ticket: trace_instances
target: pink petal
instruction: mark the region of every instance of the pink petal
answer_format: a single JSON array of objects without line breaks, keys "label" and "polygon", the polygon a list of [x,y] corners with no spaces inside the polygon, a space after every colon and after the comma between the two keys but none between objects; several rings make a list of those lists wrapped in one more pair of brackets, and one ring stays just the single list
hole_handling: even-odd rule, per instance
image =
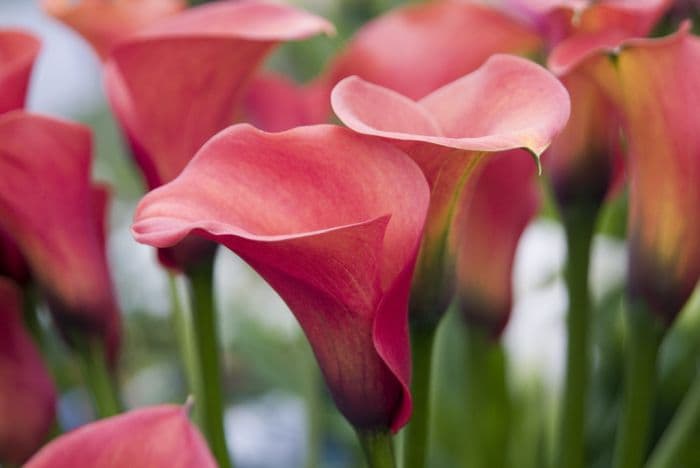
[{"label": "pink petal", "polygon": [[104,220],[95,220],[96,207],[99,203],[90,182],[90,131],[84,126],[15,110],[0,117],[0,227],[12,235],[30,265],[33,275],[45,290],[57,320],[64,331],[76,327],[102,336],[113,355],[119,339],[119,317],[112,288],[105,251],[103,226]]},{"label": "pink petal", "polygon": [[89,424],[56,439],[43,448],[26,464],[24,468],[82,468],[105,467],[157,468],[213,468],[217,466],[202,436],[188,418],[188,408],[174,405],[162,405],[135,410]]},{"label": "pink petal", "polygon": [[450,148],[471,151],[500,151],[522,147],[536,154],[541,153],[564,125],[569,115],[569,100],[567,92],[559,82],[540,67],[526,60],[511,56],[499,55],[492,57],[476,71],[433,92],[418,103],[414,103],[390,90],[375,86],[356,77],[345,79],[334,88],[332,95],[333,109],[342,121],[358,132],[402,141],[423,142]]},{"label": "pink petal", "polygon": [[695,287],[700,276],[700,219],[697,214],[700,203],[700,141],[697,112],[700,103],[700,90],[697,85],[700,75],[700,40],[690,34],[686,25],[675,35],[660,39],[639,40],[627,43],[620,54],[617,63],[621,84],[629,147],[630,213],[628,224],[630,236],[630,253],[629,282],[632,295],[643,299],[653,311],[670,323],[680,311]]},{"label": "pink petal", "polygon": [[246,125],[236,125],[212,138],[177,179],[145,196],[137,210],[133,232],[138,241],[158,247],[172,247],[191,233],[225,244],[247,261],[274,287],[295,314],[310,341],[339,409],[357,427],[399,427],[406,422],[410,409],[406,308],[409,284],[428,204],[428,189],[420,170],[402,153],[391,146],[333,126],[301,127],[278,134],[265,133]]},{"label": "pink petal", "polygon": [[24,107],[31,72],[40,48],[40,42],[36,37],[23,31],[6,29],[0,31],[0,90],[0,114]]},{"label": "pink petal", "polygon": [[394,90],[413,99],[418,99],[438,88],[477,68],[492,54],[499,53],[530,54],[538,50],[542,43],[534,32],[516,20],[495,9],[462,1],[450,0],[398,8],[368,23],[359,30],[342,53],[334,60],[329,73],[331,82],[335,83],[348,76],[357,75],[365,80]]},{"label": "pink petal", "polygon": [[517,150],[496,154],[486,162],[483,170],[473,183],[473,187],[463,193],[455,223],[455,229],[451,234],[457,256],[457,294],[461,311],[467,321],[481,327],[494,336],[500,335],[508,320],[512,305],[512,275],[515,253],[522,231],[537,212],[539,205],[539,193],[535,178],[535,166]]},{"label": "pink petal", "polygon": [[31,338],[24,329],[21,313],[20,292],[13,283],[0,277],[0,415],[0,461],[18,465],[23,462],[42,445],[48,434],[55,417],[55,387]]}]

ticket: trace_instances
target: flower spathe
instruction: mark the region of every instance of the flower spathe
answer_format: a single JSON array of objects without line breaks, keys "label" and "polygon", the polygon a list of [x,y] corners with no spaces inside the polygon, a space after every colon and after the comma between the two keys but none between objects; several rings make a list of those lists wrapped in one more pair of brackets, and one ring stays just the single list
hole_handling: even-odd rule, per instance
[{"label": "flower spathe", "polygon": [[541,46],[541,41],[534,30],[521,22],[493,8],[464,1],[448,0],[406,6],[397,8],[368,23],[359,30],[331,65],[328,79],[333,84],[348,76],[356,75],[365,80],[394,90],[412,99],[420,99],[436,89],[476,69],[490,56],[496,53],[535,54]]},{"label": "flower spathe", "polygon": [[512,307],[512,273],[514,259],[519,240],[524,229],[537,212],[540,203],[539,190],[535,180],[536,172],[535,165],[520,153],[525,150],[513,150],[495,155],[486,162],[482,171],[475,179],[473,186],[463,192],[464,201],[460,203],[455,221],[455,233],[452,237],[456,254],[457,296],[459,309],[467,322],[483,328],[490,336],[496,337],[500,335],[507,323]]},{"label": "flower spathe", "polygon": [[147,194],[138,206],[132,230],[137,241],[158,247],[171,247],[192,233],[225,245],[247,261],[278,292],[296,316],[312,346],[338,408],[354,426],[361,429],[400,428],[409,418],[411,405],[408,387],[410,368],[407,321],[407,301],[414,264],[428,206],[429,190],[419,168],[405,154],[388,144],[330,125],[302,127],[276,134],[262,132],[247,125],[237,125],[221,132],[205,144],[181,175],[172,182]]},{"label": "flower spathe", "polygon": [[77,31],[89,42],[101,59],[106,59],[110,51],[116,43],[144,27],[164,17],[175,13],[186,7],[187,0],[43,0],[42,7],[45,11]]},{"label": "flower spathe", "polygon": [[78,329],[101,338],[113,358],[119,341],[119,318],[106,258],[104,231],[104,207],[106,196],[102,189],[94,187],[90,181],[91,144],[90,131],[84,126],[20,111],[14,111],[0,116],[0,228],[11,234],[31,268],[33,276],[45,293],[57,323],[66,336],[70,337],[72,330]]},{"label": "flower spathe", "polygon": [[341,121],[357,132],[386,138],[405,150],[421,167],[431,187],[431,203],[412,295],[412,309],[421,317],[416,319],[435,323],[446,309],[454,292],[454,263],[448,240],[460,194],[472,175],[478,171],[481,158],[486,154],[524,147],[537,156],[545,150],[553,138],[563,127],[569,117],[569,97],[562,85],[544,69],[524,59],[496,54],[477,70],[435,91],[417,102],[388,89],[367,82],[357,77],[346,78],[336,86],[332,94],[332,106]]},{"label": "flower spathe", "polygon": [[617,62],[629,149],[629,210],[628,230],[630,238],[629,289],[633,298],[642,298],[652,311],[669,323],[674,319],[688,299],[700,277],[700,218],[697,213],[700,206],[700,143],[697,109],[700,104],[700,40],[688,32],[687,22],[675,36],[653,40],[633,40],[623,44]]},{"label": "flower spathe", "polygon": [[31,338],[24,329],[20,299],[20,290],[9,280],[0,277],[0,415],[0,463],[21,464],[39,448],[47,437],[55,416],[55,402],[56,398],[54,385]]},{"label": "flower spathe", "polygon": [[188,418],[189,406],[161,405],[136,410],[88,424],[71,432],[59,437],[48,444],[29,460],[24,468],[82,468],[105,467],[158,468],[215,468],[217,465],[200,433]]},{"label": "flower spathe", "polygon": [[0,114],[24,107],[31,73],[34,63],[40,49],[40,42],[36,37],[24,31],[11,29],[0,29],[0,91]]}]

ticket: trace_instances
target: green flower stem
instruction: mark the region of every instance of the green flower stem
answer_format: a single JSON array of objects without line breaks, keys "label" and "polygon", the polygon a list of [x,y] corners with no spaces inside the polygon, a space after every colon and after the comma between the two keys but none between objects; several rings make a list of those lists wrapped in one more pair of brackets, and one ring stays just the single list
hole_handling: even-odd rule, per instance
[{"label": "green flower stem", "polygon": [[224,408],[223,404],[221,370],[218,345],[219,341],[217,332],[213,285],[213,257],[191,268],[187,272],[191,287],[192,314],[197,352],[200,394],[195,395],[195,410],[201,417],[196,419],[202,422],[202,428],[220,468],[232,468],[232,464],[226,443],[224,429],[223,418]]},{"label": "green flower stem", "polygon": [[405,430],[403,442],[403,468],[422,468],[426,466],[427,452],[427,446],[429,438],[430,409],[431,403],[432,361],[436,329],[429,326],[418,326],[411,329],[411,341],[413,365],[411,390],[413,401],[413,410],[411,419]]},{"label": "green flower stem", "polygon": [[367,463],[368,468],[395,468],[396,466],[393,450],[392,438],[388,430],[381,431],[361,430],[357,430],[357,434],[361,444]]},{"label": "green flower stem", "polygon": [[168,272],[168,279],[172,308],[171,315],[172,325],[174,329],[178,344],[189,393],[197,395],[201,394],[201,390],[198,372],[197,374],[195,339],[194,332],[192,326],[191,311],[180,301],[180,288],[178,287],[177,278],[174,273]]},{"label": "green flower stem", "polygon": [[25,328],[30,332],[37,346],[43,353],[45,350],[45,340],[44,333],[42,329],[38,314],[37,305],[36,288],[30,284],[23,287],[22,291],[23,311],[23,316]]},{"label": "green flower stem", "polygon": [[569,306],[567,318],[567,357],[563,399],[557,435],[558,439],[555,466],[570,468],[584,468],[585,420],[590,368],[589,333],[590,323],[590,295],[588,282],[592,240],[598,211],[591,207],[571,207],[563,215],[567,246],[567,262],[565,272],[565,280],[567,285]]},{"label": "green flower stem", "polygon": [[679,454],[686,448],[694,435],[700,421],[700,373],[698,371],[691,386],[676,412],[674,417],[669,425],[652,453],[646,468],[673,468],[677,466],[676,460]]},{"label": "green flower stem", "polygon": [[503,468],[506,464],[510,422],[510,400],[507,387],[505,354],[501,343],[487,335],[483,329],[468,323],[465,327],[466,336],[465,357],[466,370],[465,401],[467,420],[464,443],[463,466],[471,468]]},{"label": "green flower stem", "polygon": [[322,413],[323,409],[322,378],[317,362],[312,353],[309,352],[307,360],[307,376],[305,389],[308,425],[307,438],[307,450],[305,464],[305,468],[318,468],[320,465],[323,437],[323,417]]},{"label": "green flower stem", "polygon": [[104,418],[109,417],[120,413],[122,409],[115,381],[113,376],[109,369],[103,344],[98,338],[87,336],[80,336],[75,340],[81,363],[84,376],[85,383],[91,395],[98,418]]},{"label": "green flower stem", "polygon": [[624,380],[624,396],[622,413],[617,432],[613,467],[618,468],[638,468],[642,466],[647,449],[656,384],[656,363],[659,348],[663,334],[663,328],[659,320],[639,301],[630,305],[626,314],[628,326],[627,331],[626,356]]}]

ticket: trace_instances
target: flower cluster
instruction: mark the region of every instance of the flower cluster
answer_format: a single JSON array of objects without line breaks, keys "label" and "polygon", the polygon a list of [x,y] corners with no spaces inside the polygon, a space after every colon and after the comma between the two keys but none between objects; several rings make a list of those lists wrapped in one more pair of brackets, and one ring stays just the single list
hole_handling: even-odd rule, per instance
[{"label": "flower cluster", "polygon": [[[357,432],[370,467],[394,467],[391,436],[406,426],[403,463],[408,468],[427,466],[433,339],[449,308],[455,304],[471,342],[468,405],[487,405],[506,392],[505,375],[494,379],[476,357],[497,354],[513,305],[512,276],[515,251],[524,229],[540,210],[545,184],[564,225],[569,250],[566,277],[569,294],[567,367],[555,454],[556,466],[587,467],[584,432],[590,365],[588,268],[591,242],[602,206],[625,191],[628,199],[628,335],[624,399],[614,457],[615,467],[641,467],[648,450],[653,392],[635,392],[635,387],[654,388],[657,348],[697,285],[700,272],[700,42],[683,21],[674,33],[655,38],[679,17],[672,1],[504,0],[499,7],[461,0],[442,0],[397,7],[360,26],[313,80],[299,85],[286,75],[265,70],[262,64],[279,44],[338,34],[329,20],[294,7],[260,0],[221,0],[190,7],[182,0],[44,0],[44,10],[79,33],[99,55],[107,100],[147,190],[136,208],[131,231],[136,242],[156,247],[161,266],[190,285],[195,375],[191,379],[194,404],[156,406],[123,413],[115,382],[122,332],[106,250],[109,189],[91,179],[92,131],[83,125],[23,110],[40,41],[28,32],[0,28],[0,326],[0,462],[34,467],[168,466],[193,467],[233,466],[223,432],[222,387],[212,275],[214,258],[219,244],[234,252],[277,292],[303,329],[336,407]],[[46,442],[55,420],[56,389],[41,355],[48,354],[36,313],[46,304],[53,322],[83,368],[101,420]],[[473,411],[475,466],[505,466],[503,446],[508,436]],[[675,446],[663,438],[651,459],[660,468]],[[682,422],[667,433],[686,433]],[[199,430],[188,418],[193,409]]]}]

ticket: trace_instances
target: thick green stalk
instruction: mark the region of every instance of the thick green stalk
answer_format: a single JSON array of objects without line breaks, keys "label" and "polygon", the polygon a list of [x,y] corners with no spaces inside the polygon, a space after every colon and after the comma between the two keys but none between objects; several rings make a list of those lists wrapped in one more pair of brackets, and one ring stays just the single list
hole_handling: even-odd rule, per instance
[{"label": "thick green stalk", "polygon": [[422,468],[426,466],[427,452],[427,446],[429,438],[430,410],[431,402],[432,361],[436,329],[428,326],[422,327],[418,326],[411,329],[411,340],[413,367],[411,390],[413,401],[413,410],[411,419],[406,427],[403,442],[403,468]]},{"label": "thick green stalk", "polygon": [[677,466],[676,459],[680,454],[688,445],[694,435],[700,421],[700,373],[698,371],[691,386],[669,425],[652,453],[648,462],[645,468],[672,468]]},{"label": "thick green stalk", "polygon": [[613,467],[618,468],[638,468],[642,466],[647,449],[656,384],[656,363],[659,348],[663,334],[663,327],[642,302],[633,302],[626,312],[628,326],[627,333],[623,409],[617,432]]},{"label": "thick green stalk", "polygon": [[569,307],[567,317],[567,356],[564,389],[559,425],[557,433],[558,440],[555,466],[563,468],[584,468],[585,420],[590,368],[589,334],[590,324],[590,294],[588,281],[592,239],[598,211],[594,208],[570,207],[563,215],[567,246],[567,261],[565,275],[568,293]]},{"label": "thick green stalk", "polygon": [[223,420],[224,407],[223,403],[221,371],[219,356],[219,343],[214,300],[213,281],[213,258],[206,260],[191,268],[187,272],[191,287],[192,315],[196,342],[199,377],[199,394],[195,396],[195,407],[201,417],[197,419],[201,422],[203,431],[220,468],[232,468],[232,464],[226,443]]},{"label": "thick green stalk", "polygon": [[169,272],[168,276],[171,299],[171,315],[172,325],[177,339],[183,367],[183,372],[186,378],[189,393],[197,395],[201,394],[201,385],[197,371],[196,358],[195,338],[192,326],[191,312],[188,308],[184,306],[180,299],[180,289],[178,286],[177,278],[174,273]]},{"label": "thick green stalk", "polygon": [[510,402],[506,379],[505,355],[500,342],[491,338],[478,326],[467,324],[465,328],[466,338],[465,356],[466,372],[465,392],[464,396],[467,416],[464,445],[465,450],[462,459],[464,468],[502,468],[506,465],[510,420]]},{"label": "thick green stalk", "polygon": [[396,464],[393,449],[393,445],[391,436],[388,430],[380,431],[362,430],[358,430],[357,434],[361,444],[368,468],[396,468]]},{"label": "thick green stalk", "polygon": [[116,386],[113,376],[109,370],[104,348],[102,342],[97,338],[86,336],[80,336],[76,341],[85,381],[94,404],[98,418],[105,418],[118,414],[121,410],[121,405]]}]

